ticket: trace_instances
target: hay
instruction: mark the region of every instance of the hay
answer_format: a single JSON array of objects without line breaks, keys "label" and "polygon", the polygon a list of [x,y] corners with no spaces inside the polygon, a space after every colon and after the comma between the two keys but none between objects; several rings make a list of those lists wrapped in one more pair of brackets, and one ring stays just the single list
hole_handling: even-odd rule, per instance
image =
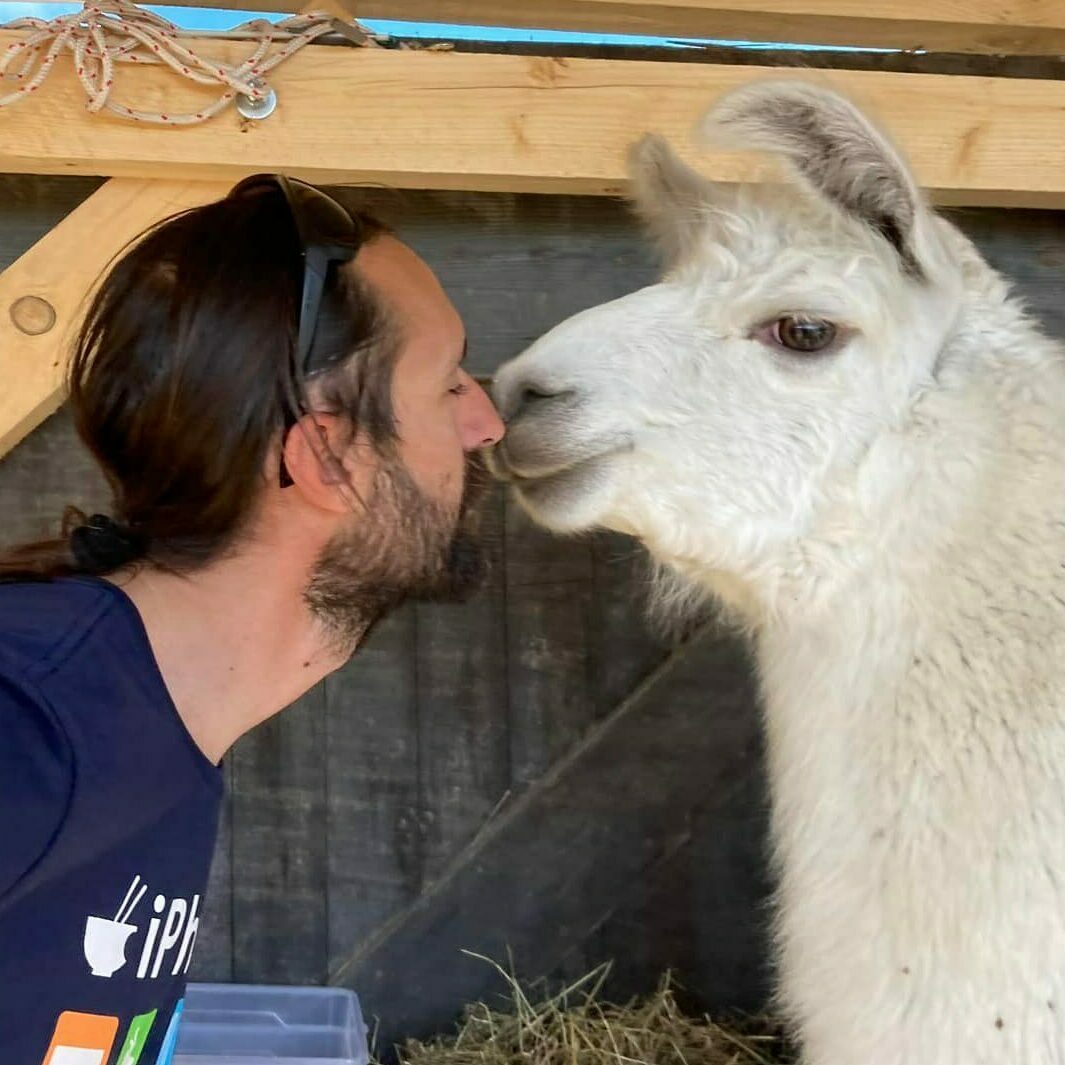
[{"label": "hay", "polygon": [[555,995],[538,1001],[507,971],[487,959],[507,982],[507,1005],[498,1011],[481,1002],[468,1007],[456,1035],[427,1042],[410,1041],[397,1049],[401,1065],[601,1065],[787,1065],[792,1059],[786,1052],[779,1032],[766,1022],[741,1023],[730,1026],[684,1015],[677,1005],[672,979],[666,975],[653,995],[618,1006],[600,1000],[600,994],[610,968],[604,965]]}]

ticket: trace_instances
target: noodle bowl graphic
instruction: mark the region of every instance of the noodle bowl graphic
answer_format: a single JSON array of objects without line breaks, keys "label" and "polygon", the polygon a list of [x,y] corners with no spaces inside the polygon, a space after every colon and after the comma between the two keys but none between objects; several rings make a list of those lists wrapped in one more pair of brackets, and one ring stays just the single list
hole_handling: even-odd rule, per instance
[{"label": "noodle bowl graphic", "polygon": [[133,880],[121,905],[112,919],[95,916],[87,917],[84,938],[84,954],[93,975],[109,978],[126,964],[125,950],[129,939],[138,930],[137,926],[128,923],[128,919],[147,891],[147,885],[142,883],[138,874]]}]

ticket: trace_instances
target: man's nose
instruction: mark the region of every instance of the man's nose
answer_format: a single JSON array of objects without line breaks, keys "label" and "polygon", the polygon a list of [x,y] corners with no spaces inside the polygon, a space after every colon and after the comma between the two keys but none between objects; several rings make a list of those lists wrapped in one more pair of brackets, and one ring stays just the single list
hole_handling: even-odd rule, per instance
[{"label": "man's nose", "polygon": [[463,443],[466,450],[474,450],[495,445],[504,437],[506,429],[500,414],[482,386],[475,380],[471,379],[470,388],[472,393],[467,397],[469,414],[466,423]]}]

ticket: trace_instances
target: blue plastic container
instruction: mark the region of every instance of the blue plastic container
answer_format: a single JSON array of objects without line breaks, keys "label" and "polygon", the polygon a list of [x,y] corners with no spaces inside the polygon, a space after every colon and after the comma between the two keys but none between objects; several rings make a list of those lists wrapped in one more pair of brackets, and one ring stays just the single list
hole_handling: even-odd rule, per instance
[{"label": "blue plastic container", "polygon": [[336,988],[189,983],[173,1065],[368,1065],[366,1030],[357,996],[351,991]]}]

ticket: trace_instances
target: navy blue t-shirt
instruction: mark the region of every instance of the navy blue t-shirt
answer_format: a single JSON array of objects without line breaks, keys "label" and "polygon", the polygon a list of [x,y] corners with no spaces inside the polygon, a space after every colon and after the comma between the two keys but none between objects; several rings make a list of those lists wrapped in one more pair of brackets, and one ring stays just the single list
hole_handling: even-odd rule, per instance
[{"label": "navy blue t-shirt", "polygon": [[197,749],[168,695],[137,610],[125,594],[105,581],[79,578],[0,585],[0,1061],[5,1065],[156,1065],[171,1060],[187,972],[197,937],[222,795],[221,771]]}]

